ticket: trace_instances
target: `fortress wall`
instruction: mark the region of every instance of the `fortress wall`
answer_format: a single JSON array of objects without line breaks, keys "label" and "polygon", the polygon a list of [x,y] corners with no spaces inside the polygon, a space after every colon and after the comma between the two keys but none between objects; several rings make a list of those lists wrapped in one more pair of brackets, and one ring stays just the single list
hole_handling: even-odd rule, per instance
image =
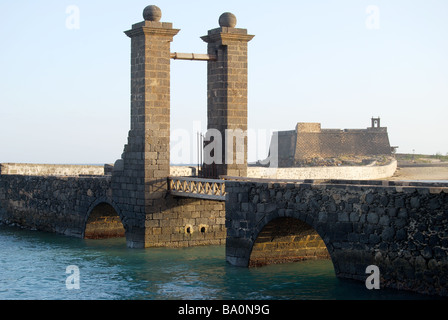
[{"label": "fortress wall", "polygon": [[372,180],[388,178],[394,175],[397,168],[397,160],[392,160],[390,164],[383,166],[345,166],[323,167],[305,167],[283,168],[250,167],[248,167],[248,177],[253,178],[287,179],[291,179],[302,180],[307,179],[318,180],[322,179],[361,180]]},{"label": "fortress wall", "polygon": [[[294,151],[294,157],[293,161],[290,166],[294,165],[294,160],[299,159],[304,159],[318,157],[322,156],[321,145],[321,133],[307,132],[299,132],[297,134],[296,143]],[[280,153],[278,157],[280,158]],[[279,163],[281,163],[280,159]]]},{"label": "fortress wall", "polygon": [[295,153],[295,159],[303,159],[315,157],[336,157],[344,155],[377,155],[390,154],[391,152],[387,131],[383,130],[331,130],[327,129],[320,132],[298,132]]}]

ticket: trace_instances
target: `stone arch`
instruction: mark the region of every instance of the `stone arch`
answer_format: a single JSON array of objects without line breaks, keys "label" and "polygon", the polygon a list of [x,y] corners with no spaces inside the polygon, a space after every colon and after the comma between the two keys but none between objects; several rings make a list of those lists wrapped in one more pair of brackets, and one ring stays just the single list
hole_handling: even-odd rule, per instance
[{"label": "stone arch", "polygon": [[321,236],[322,230],[318,231],[314,226],[295,216],[283,216],[273,215],[269,220],[265,218],[265,223],[257,227],[253,238],[251,250],[249,256],[248,266],[253,267],[265,265],[308,260],[327,259],[332,261],[334,266],[334,261],[326,241]]},{"label": "stone arch", "polygon": [[112,201],[106,198],[99,198],[90,207],[86,216],[83,232],[83,238],[88,239],[101,239],[125,237],[126,230],[121,218],[120,210]]}]

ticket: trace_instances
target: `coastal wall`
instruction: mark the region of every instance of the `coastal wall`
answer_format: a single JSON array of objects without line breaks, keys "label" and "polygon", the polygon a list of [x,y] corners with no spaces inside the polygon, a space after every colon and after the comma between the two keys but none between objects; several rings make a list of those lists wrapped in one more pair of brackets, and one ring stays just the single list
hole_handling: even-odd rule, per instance
[{"label": "coastal wall", "polygon": [[[330,179],[337,180],[367,180],[386,179],[393,176],[397,169],[397,161],[392,158],[389,164],[380,166],[379,165],[367,166],[339,166],[317,167],[305,167],[283,168],[273,168],[257,166],[248,166],[247,171],[247,177],[252,178],[284,179],[301,180],[309,179],[314,180],[326,180]],[[171,176],[194,176],[198,168],[190,166],[171,166]]]},{"label": "coastal wall", "polygon": [[397,160],[392,160],[388,165],[380,166],[339,166],[317,167],[305,167],[283,168],[252,167],[248,167],[247,173],[250,178],[290,179],[297,180],[303,180],[307,179],[316,180],[324,179],[359,180],[367,180],[384,179],[393,176],[397,168]]},{"label": "coastal wall", "polygon": [[[297,180],[300,179],[329,179],[368,180],[388,178],[392,176],[397,168],[397,162],[393,159],[390,164],[382,166],[356,166],[312,167],[278,168],[257,167],[251,166],[247,167],[247,176],[252,178],[291,179]],[[111,174],[114,165],[64,165],[42,164],[8,163],[2,163],[0,166],[0,175],[48,176],[101,176]],[[176,177],[179,176],[195,176],[197,171],[197,167],[191,166],[170,166],[170,176]]]},{"label": "coastal wall", "polygon": [[104,175],[108,170],[104,168],[108,165],[103,166],[101,165],[71,165],[49,164],[38,164],[16,163],[0,163],[0,174],[5,175],[19,175],[42,176],[69,176],[92,175]]}]

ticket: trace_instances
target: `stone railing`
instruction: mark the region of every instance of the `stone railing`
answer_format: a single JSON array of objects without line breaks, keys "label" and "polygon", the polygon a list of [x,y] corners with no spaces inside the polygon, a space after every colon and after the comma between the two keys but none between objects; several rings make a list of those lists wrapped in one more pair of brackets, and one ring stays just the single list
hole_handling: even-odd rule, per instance
[{"label": "stone railing", "polygon": [[169,177],[169,188],[172,195],[195,198],[225,201],[225,180],[205,179],[185,177]]}]

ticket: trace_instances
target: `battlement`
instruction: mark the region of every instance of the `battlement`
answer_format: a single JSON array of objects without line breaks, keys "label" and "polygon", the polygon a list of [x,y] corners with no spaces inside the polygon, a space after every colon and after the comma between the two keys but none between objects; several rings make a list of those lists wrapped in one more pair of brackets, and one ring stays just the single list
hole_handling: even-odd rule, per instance
[{"label": "battlement", "polygon": [[312,132],[317,133],[321,132],[321,124],[319,123],[297,123],[295,132],[305,132],[310,133]]}]

